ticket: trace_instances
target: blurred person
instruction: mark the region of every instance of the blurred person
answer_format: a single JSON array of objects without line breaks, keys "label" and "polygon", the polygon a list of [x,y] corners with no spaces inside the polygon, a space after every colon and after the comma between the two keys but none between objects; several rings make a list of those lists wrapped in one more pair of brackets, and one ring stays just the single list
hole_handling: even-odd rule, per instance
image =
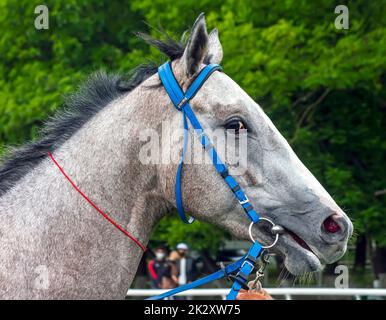
[{"label": "blurred person", "polygon": [[155,288],[166,289],[171,289],[176,287],[178,283],[177,273],[177,269],[175,263],[167,259],[167,250],[163,247],[158,247],[155,251],[155,259],[149,261],[148,266],[149,272],[152,279],[152,284]]},{"label": "blurred person", "polygon": [[178,255],[178,259],[175,260],[177,268],[178,276],[178,284],[183,285],[191,282],[195,280],[197,273],[196,260],[189,256],[189,248],[187,244],[183,243],[179,243],[176,248],[176,251]]},{"label": "blurred person", "polygon": [[148,272],[150,276],[151,280],[151,288],[154,289],[158,289],[158,277],[154,267],[155,259],[150,259],[147,265]]},{"label": "blurred person", "polygon": [[178,250],[173,250],[169,255],[169,260],[174,261],[172,262],[176,262],[181,258],[178,252],[176,251]]}]

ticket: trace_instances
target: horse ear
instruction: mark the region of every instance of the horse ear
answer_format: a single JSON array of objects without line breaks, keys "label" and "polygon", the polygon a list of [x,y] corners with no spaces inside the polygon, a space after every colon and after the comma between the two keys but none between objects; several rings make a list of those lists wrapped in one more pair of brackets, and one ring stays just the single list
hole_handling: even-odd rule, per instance
[{"label": "horse ear", "polygon": [[223,51],[222,46],[219,39],[217,27],[210,32],[209,37],[208,47],[208,51],[207,55],[205,59],[205,63],[209,64],[212,63],[217,64],[221,64],[221,63],[223,56]]},{"label": "horse ear", "polygon": [[205,17],[202,12],[198,17],[193,26],[185,50],[181,59],[185,70],[186,75],[189,77],[193,76],[199,70],[200,64],[202,64],[207,54],[208,50],[208,42],[209,40],[206,27]]}]

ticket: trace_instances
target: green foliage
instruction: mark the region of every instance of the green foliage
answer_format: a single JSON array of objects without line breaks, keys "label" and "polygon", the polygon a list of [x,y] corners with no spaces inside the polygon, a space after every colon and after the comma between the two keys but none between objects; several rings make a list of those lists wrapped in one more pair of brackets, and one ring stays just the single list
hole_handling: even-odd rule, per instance
[{"label": "green foliage", "polygon": [[62,102],[62,96],[74,90],[82,78],[94,70],[101,68],[112,70],[128,71],[140,62],[138,50],[147,47],[134,36],[131,31],[143,28],[142,16],[128,9],[122,10],[120,2],[100,1],[57,0],[46,3],[50,11],[50,30],[35,30],[34,25],[34,8],[41,3],[37,1],[22,1],[6,0],[1,2],[0,27],[3,31],[0,36],[0,102],[0,148],[5,144],[19,144],[35,136],[37,129],[42,123]]},{"label": "green foliage", "polygon": [[[146,22],[158,28],[161,24],[172,36],[179,37],[202,11],[206,12],[208,28],[218,27],[225,54],[223,64],[225,71],[234,79],[261,105],[290,142],[299,156],[333,196],[354,219],[357,229],[370,235],[378,244],[386,246],[386,215],[385,196],[374,196],[375,191],[385,189],[386,166],[385,111],[386,29],[385,22],[386,2],[360,0],[348,3],[350,14],[350,30],[337,30],[334,25],[336,1],[328,0],[305,1],[291,0],[284,1],[188,0],[183,1],[155,0],[114,1],[100,0],[81,1],[69,0],[46,1],[50,11],[50,30],[38,31],[33,27],[34,9],[39,1],[13,0],[1,0],[0,5],[0,150],[9,144],[19,144],[36,136],[37,128],[62,103],[62,95],[74,90],[81,80],[92,71],[99,68],[126,72],[136,65],[152,57],[160,61],[159,55],[135,38],[131,32],[148,30]],[[197,223],[186,227],[174,217],[161,222],[154,238],[167,241],[171,246],[182,240],[201,249],[216,250],[224,237],[224,233],[208,225]],[[149,29],[156,36],[156,29]]]}]

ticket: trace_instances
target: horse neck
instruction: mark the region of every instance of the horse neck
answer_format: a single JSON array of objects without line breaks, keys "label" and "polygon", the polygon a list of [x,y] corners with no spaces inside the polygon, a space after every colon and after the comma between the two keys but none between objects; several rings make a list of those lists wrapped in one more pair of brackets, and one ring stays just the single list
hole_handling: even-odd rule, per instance
[{"label": "horse neck", "polygon": [[[91,289],[87,292],[96,298],[100,291],[109,296],[108,290],[98,288],[102,278],[111,286],[111,297],[121,297],[132,281],[143,252],[137,245],[114,228],[78,194],[48,156],[44,161],[23,178],[17,185],[0,199],[0,212],[12,218],[12,224],[4,224],[1,231],[8,229],[9,236],[16,235],[18,241],[26,252],[34,252],[31,256],[27,255],[25,263],[33,269],[40,265],[46,265],[57,280],[45,294],[56,295],[56,286],[68,287],[65,279],[77,277],[76,287],[83,278],[86,284]],[[99,207],[106,212],[145,246],[148,241],[152,228],[169,208],[165,203],[157,176],[156,166],[142,165],[138,159],[140,147],[139,132],[146,125],[157,126],[157,123],[147,124],[146,119],[155,119],[147,113],[158,114],[153,91],[145,89],[142,85],[127,95],[113,102],[98,113],[74,135],[52,153],[56,160],[80,189]],[[73,295],[71,287],[68,292],[61,290],[64,297]],[[53,251],[48,255],[55,258],[47,258],[47,251]],[[79,270],[75,275],[73,269]],[[11,265],[12,257],[8,257]],[[5,254],[0,251],[0,257]]]},{"label": "horse neck", "polygon": [[[157,180],[157,171],[155,167],[149,168],[140,163],[138,156],[140,148],[139,132],[143,123],[141,119],[142,113],[138,110],[141,106],[139,101],[141,96],[137,93],[128,95],[114,102],[101,111],[83,128],[60,148],[53,153],[54,157],[82,190],[103,209],[107,211],[115,220],[119,221],[142,242],[147,242],[153,226],[162,215],[163,202],[162,192]],[[54,166],[58,188],[63,190],[63,185],[67,184],[70,199],[78,196]],[[83,203],[83,211],[86,207],[99,219],[97,213],[87,202],[80,199]],[[46,164],[52,167],[52,163]]]}]

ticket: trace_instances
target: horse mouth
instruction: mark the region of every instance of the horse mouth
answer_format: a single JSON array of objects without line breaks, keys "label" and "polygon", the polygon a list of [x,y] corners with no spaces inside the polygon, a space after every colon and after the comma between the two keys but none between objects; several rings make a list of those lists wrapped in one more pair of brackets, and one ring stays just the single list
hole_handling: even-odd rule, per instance
[{"label": "horse mouth", "polygon": [[293,240],[297,243],[303,248],[309,251],[314,254],[315,254],[305,241],[299,236],[293,232],[287,229],[286,228],[287,233],[291,236]]},{"label": "horse mouth", "polygon": [[[296,243],[301,247],[306,250],[310,252],[314,255],[319,258],[317,255],[310,247],[307,243],[307,242],[294,232],[283,226],[282,226],[284,230],[284,234],[286,234],[290,237],[287,237],[292,240]],[[263,226],[265,232],[269,234],[269,230],[267,226]]]},{"label": "horse mouth", "polygon": [[[277,243],[271,250],[283,257],[286,269],[293,275],[299,275],[311,272],[322,270],[325,260],[316,247],[308,244],[303,238],[293,231],[282,225],[284,231],[279,235],[279,239]],[[271,227],[267,224],[262,224],[260,227],[260,232],[265,235],[263,243],[272,243],[275,238],[271,231]]]},{"label": "horse mouth", "polygon": [[323,269],[324,259],[320,256],[319,252],[315,252],[307,243],[304,239],[294,232],[285,228],[282,241],[278,247],[279,252],[281,251],[285,258],[285,265],[288,271],[293,274],[296,275],[304,274],[310,272],[314,272]]}]

